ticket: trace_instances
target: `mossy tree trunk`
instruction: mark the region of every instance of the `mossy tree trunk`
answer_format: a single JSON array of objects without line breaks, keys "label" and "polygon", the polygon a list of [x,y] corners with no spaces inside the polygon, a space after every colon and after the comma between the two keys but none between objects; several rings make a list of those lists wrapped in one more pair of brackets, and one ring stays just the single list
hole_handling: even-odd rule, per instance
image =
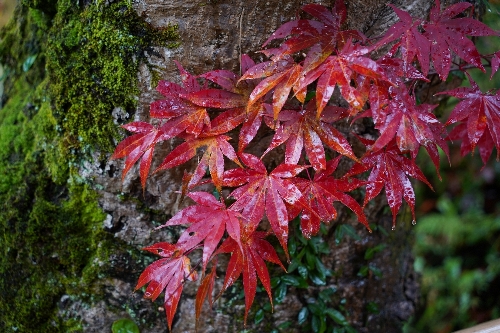
[{"label": "mossy tree trunk", "polygon": [[[140,252],[140,248],[158,241],[175,241],[176,231],[152,232],[154,227],[164,222],[182,206],[178,193],[183,171],[176,169],[151,177],[143,194],[137,171],[133,170],[121,181],[122,162],[109,162],[110,151],[123,134],[118,126],[133,119],[147,120],[149,103],[160,96],[153,90],[158,79],[179,80],[174,59],[195,75],[213,69],[238,70],[238,57],[245,52],[260,61],[259,46],[279,25],[294,18],[304,1],[211,0],[181,1],[142,0],[136,1],[111,1],[25,0],[18,6],[15,19],[1,33],[1,62],[8,75],[3,81],[0,117],[0,198],[5,206],[0,215],[3,236],[0,240],[3,253],[0,270],[1,320],[1,332],[65,332],[69,331],[106,332],[117,318],[132,318],[144,332],[166,332],[166,323],[160,303],[154,304],[142,299],[140,292],[132,293],[138,274],[154,259]],[[326,271],[333,272],[324,285],[311,283],[310,288],[300,288],[293,279],[277,280],[278,299],[272,314],[268,309],[265,293],[258,293],[247,329],[254,332],[301,332],[312,324],[312,313],[301,327],[296,320],[301,309],[320,300],[326,289],[334,291],[329,300],[323,299],[324,309],[337,309],[358,332],[400,332],[402,325],[415,311],[418,293],[411,252],[411,226],[409,217],[402,214],[397,229],[389,232],[391,220],[384,211],[385,201],[381,198],[367,209],[368,220],[380,227],[369,235],[344,208],[339,208],[339,218],[329,226],[321,242],[328,251],[320,257]],[[203,309],[199,332],[235,332],[243,329],[243,300],[234,287],[218,301],[213,309]],[[381,33],[397,19],[384,0],[348,1],[348,27],[361,30],[370,37]],[[194,331],[194,302],[196,284],[186,286],[174,324],[173,332]],[[408,8],[413,15],[425,17],[433,0],[402,0],[393,2],[400,8]],[[340,230],[354,230],[356,235],[338,242]],[[357,134],[372,130],[368,125],[357,125]],[[166,142],[156,154],[162,155],[172,147]],[[327,310],[323,315],[331,326],[336,323]],[[340,128],[348,138],[352,135],[349,128]],[[270,140],[269,134],[263,133],[262,142]],[[353,228],[339,229],[343,223]]]}]

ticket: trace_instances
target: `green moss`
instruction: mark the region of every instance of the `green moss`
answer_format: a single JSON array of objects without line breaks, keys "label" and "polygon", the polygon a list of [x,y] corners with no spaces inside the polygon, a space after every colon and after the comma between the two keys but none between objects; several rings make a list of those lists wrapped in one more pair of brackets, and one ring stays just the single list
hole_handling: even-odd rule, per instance
[{"label": "green moss", "polygon": [[117,131],[110,112],[117,106],[130,113],[135,110],[137,89],[136,77],[139,63],[145,52],[152,44],[174,46],[175,27],[156,31],[140,20],[126,1],[114,3],[108,6],[93,4],[81,8],[74,1],[26,0],[16,10],[15,17],[7,27],[0,31],[0,60],[7,75],[3,81],[0,104],[0,216],[0,321],[0,332],[82,332],[81,324],[77,318],[63,318],[58,315],[60,299],[64,295],[89,303],[105,296],[96,294],[96,282],[107,275],[111,253],[136,253],[103,231],[102,225],[105,215],[98,206],[97,197],[88,180],[82,182],[68,181],[77,177],[77,165],[87,158],[86,153],[94,149],[111,150]]},{"label": "green moss", "polygon": [[95,145],[109,151],[114,148],[113,137],[117,137],[117,127],[113,122],[111,112],[116,106],[130,113],[134,113],[138,92],[136,86],[138,64],[152,44],[171,46],[176,39],[176,27],[171,27],[158,32],[139,19],[136,13],[128,4],[123,2],[114,3],[107,7],[94,5],[86,7],[81,12],[73,6],[73,2],[65,1],[58,2],[58,10],[49,39],[47,55],[47,67],[50,77],[50,91],[57,110],[56,117],[63,130],[68,136],[68,141],[72,146]]}]

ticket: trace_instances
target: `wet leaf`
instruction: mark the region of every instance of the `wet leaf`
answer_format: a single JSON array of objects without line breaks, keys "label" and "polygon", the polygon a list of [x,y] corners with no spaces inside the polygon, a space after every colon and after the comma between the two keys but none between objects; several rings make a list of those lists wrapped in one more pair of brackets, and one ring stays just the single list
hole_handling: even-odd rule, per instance
[{"label": "wet leaf", "polygon": [[138,333],[140,332],[139,328],[135,323],[135,322],[129,319],[124,318],[122,319],[116,320],[112,325],[111,329],[112,333]]},{"label": "wet leaf", "polygon": [[240,275],[243,275],[243,286],[245,294],[245,323],[257,289],[257,277],[258,277],[267,293],[272,305],[271,282],[265,261],[269,261],[278,265],[285,270],[271,244],[264,240],[266,232],[249,231],[245,227],[241,234],[241,245],[232,238],[227,238],[218,249],[216,253],[232,253],[231,257],[229,261],[223,286],[222,292],[232,285]]}]

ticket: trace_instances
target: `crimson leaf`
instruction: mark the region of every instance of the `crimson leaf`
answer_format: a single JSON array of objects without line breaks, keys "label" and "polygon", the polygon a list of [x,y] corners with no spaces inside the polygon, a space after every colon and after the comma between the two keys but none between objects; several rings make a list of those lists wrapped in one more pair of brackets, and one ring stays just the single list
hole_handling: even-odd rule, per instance
[{"label": "crimson leaf", "polygon": [[144,298],[148,298],[154,301],[160,294],[163,290],[165,292],[164,303],[169,330],[171,330],[172,323],[183,288],[183,283],[186,279],[192,281],[196,280],[197,276],[196,272],[191,270],[190,259],[182,253],[185,253],[176,246],[165,242],[162,242],[143,249],[164,257],[156,261],[149,265],[140,276],[135,289],[136,290],[149,283],[144,294]]},{"label": "crimson leaf", "polygon": [[227,237],[216,253],[232,253],[226,271],[225,281],[221,292],[225,290],[234,283],[243,272],[243,285],[245,293],[245,314],[244,321],[246,322],[249,311],[254,299],[256,291],[258,277],[267,292],[272,304],[272,299],[270,279],[265,261],[271,262],[277,264],[285,270],[271,244],[264,240],[267,233],[263,232],[251,231],[247,229],[242,229],[241,248],[235,240]]},{"label": "crimson leaf", "polygon": [[265,213],[271,225],[273,231],[285,251],[287,255],[288,224],[289,220],[285,203],[293,204],[303,199],[301,193],[290,179],[308,167],[288,164],[282,164],[276,167],[269,175],[264,165],[256,156],[249,154],[241,153],[240,157],[243,162],[249,169],[244,169],[240,168],[229,170],[224,173],[224,185],[233,187],[240,186],[231,193],[231,196],[237,200],[230,207],[231,210],[240,211],[248,221],[247,229],[255,230]]},{"label": "crimson leaf", "polygon": [[[396,217],[402,203],[403,198],[409,204],[412,214],[413,220],[415,220],[415,214],[414,210],[415,202],[415,194],[411,183],[407,176],[415,178],[425,183],[432,189],[432,187],[414,161],[403,156],[397,146],[394,140],[383,149],[377,151],[371,150],[361,159],[361,163],[354,165],[343,178],[348,177],[362,173],[371,169],[371,172],[367,180],[366,191],[364,206],[371,200],[377,196],[385,186],[387,200],[393,215],[393,228],[395,227]],[[367,144],[373,143],[369,140],[362,140]]]}]

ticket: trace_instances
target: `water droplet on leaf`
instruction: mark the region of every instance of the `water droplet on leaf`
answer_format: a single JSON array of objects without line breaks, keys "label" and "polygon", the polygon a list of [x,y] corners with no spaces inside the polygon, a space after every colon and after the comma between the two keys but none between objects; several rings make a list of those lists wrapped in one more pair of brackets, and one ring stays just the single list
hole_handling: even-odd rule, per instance
[{"label": "water droplet on leaf", "polygon": [[412,225],[416,225],[417,221],[416,223],[416,220],[412,220]]}]

